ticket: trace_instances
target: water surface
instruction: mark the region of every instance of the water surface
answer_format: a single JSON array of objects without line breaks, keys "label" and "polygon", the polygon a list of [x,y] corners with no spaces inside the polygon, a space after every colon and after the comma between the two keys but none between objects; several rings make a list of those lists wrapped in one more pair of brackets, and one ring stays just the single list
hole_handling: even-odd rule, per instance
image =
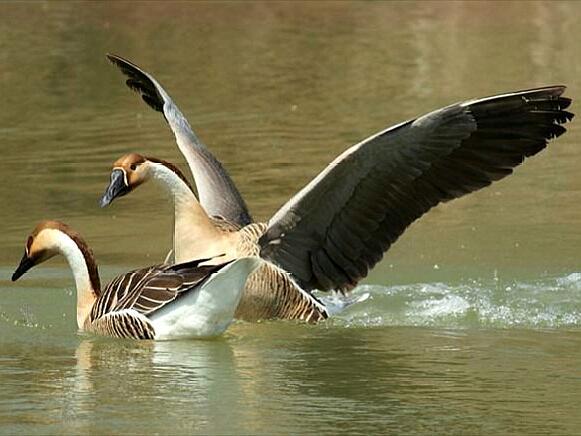
[{"label": "water surface", "polygon": [[146,186],[102,211],[97,205],[113,161],[130,150],[184,164],[162,116],[148,108],[124,86],[121,74],[104,60],[106,51],[123,55],[152,72],[165,85],[200,136],[230,171],[256,219],[266,219],[346,147],[388,126],[459,100],[550,84],[567,84],[570,97],[579,97],[581,8],[576,2],[446,3],[109,3],[5,3],[0,6],[0,148],[2,248],[0,256],[0,433],[167,433],[315,433],[578,434],[581,393],[581,279],[578,252],[581,245],[580,131],[573,121],[568,132],[502,182],[470,196],[436,208],[407,230],[356,292],[371,297],[319,327],[280,322],[234,325],[223,338],[211,341],[186,341],[150,344],[94,338],[76,333],[73,284],[63,260],[54,260],[12,285],[8,280],[21,255],[26,236],[39,219],[61,219],[81,231],[96,252],[105,281],[121,271],[161,261],[170,245],[171,207],[155,187]]}]

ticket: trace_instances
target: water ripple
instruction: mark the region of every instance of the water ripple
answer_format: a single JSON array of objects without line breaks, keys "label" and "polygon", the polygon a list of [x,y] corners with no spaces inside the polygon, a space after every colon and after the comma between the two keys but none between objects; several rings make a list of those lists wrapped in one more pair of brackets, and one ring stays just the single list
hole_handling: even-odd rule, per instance
[{"label": "water ripple", "polygon": [[473,327],[508,328],[575,328],[581,326],[581,273],[573,273],[564,277],[550,278],[527,282],[515,282],[501,284],[497,280],[483,281],[473,281],[458,284],[438,283],[423,283],[387,287],[375,285],[364,285],[355,290],[356,294],[369,293],[370,297],[367,301],[349,307],[332,322],[352,327],[367,326],[414,326],[462,328]]}]

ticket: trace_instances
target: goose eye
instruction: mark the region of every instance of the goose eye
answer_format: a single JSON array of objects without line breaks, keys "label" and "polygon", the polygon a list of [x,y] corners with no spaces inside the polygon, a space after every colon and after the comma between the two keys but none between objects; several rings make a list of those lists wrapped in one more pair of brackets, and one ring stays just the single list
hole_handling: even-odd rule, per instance
[{"label": "goose eye", "polygon": [[137,167],[136,164],[132,164],[131,163],[130,168],[132,171],[136,170]]}]

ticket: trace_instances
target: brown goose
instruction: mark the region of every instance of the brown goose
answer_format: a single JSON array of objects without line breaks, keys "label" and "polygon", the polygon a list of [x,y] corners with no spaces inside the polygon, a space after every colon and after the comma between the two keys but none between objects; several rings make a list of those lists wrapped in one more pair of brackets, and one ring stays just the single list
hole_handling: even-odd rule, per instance
[{"label": "brown goose", "polygon": [[[514,92],[454,104],[384,130],[349,148],[292,198],[265,224],[251,224],[253,242],[262,257],[290,274],[295,282],[307,292],[314,290],[351,289],[362,279],[410,224],[436,205],[475,191],[505,177],[526,158],[536,154],[546,147],[548,140],[562,134],[567,130],[561,125],[574,118],[572,113],[565,111],[572,101],[562,96],[565,86],[551,86],[542,88]],[[140,94],[149,106],[162,113],[170,126],[196,180],[203,180],[200,195],[202,207],[212,216],[216,210],[210,203],[211,186],[228,186],[239,195],[223,168],[214,164],[209,172],[202,166],[210,152],[204,148],[201,162],[196,162],[196,151],[203,147],[193,132],[188,122],[163,88],[152,76],[118,55],[107,56],[128,77],[127,86]],[[199,234],[205,230],[192,224],[187,233]]]},{"label": "brown goose", "polygon": [[97,266],[92,252],[81,236],[67,225],[57,221],[43,221],[37,225],[27,240],[23,257],[12,277],[13,282],[34,266],[45,261],[58,254],[62,254],[68,262],[75,280],[77,291],[77,322],[80,330],[121,338],[146,339],[168,339],[217,336],[224,332],[232,320],[247,278],[262,262],[256,257],[245,257],[235,261],[211,266],[200,266],[201,260],[174,265],[157,265],[123,274],[113,279],[105,288],[101,289]]},{"label": "brown goose", "polygon": [[[174,206],[174,255],[176,263],[186,262],[193,258],[211,258],[218,262],[225,262],[245,256],[258,256],[260,248],[257,242],[266,229],[266,225],[262,223],[248,224],[241,229],[221,219],[210,217],[200,205],[191,187],[179,169],[171,163],[158,159],[131,153],[120,158],[113,165],[110,184],[101,200],[101,205],[107,205],[115,198],[126,194],[150,179],[165,189],[173,200]],[[234,317],[250,321],[275,318],[303,320],[309,322],[315,322],[327,318],[329,314],[326,307],[312,295],[294,284],[289,275],[272,264],[266,263],[249,277],[241,300]]]}]

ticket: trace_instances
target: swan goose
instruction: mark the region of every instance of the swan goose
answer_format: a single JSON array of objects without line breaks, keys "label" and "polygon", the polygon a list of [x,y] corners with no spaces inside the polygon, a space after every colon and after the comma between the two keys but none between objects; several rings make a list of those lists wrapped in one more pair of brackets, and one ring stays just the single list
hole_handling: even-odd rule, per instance
[{"label": "swan goose", "polygon": [[[186,262],[193,258],[211,258],[213,262],[225,262],[248,256],[259,256],[258,238],[264,233],[266,225],[262,223],[251,223],[239,229],[236,225],[223,220],[209,216],[199,202],[186,178],[176,166],[166,161],[134,153],[130,153],[120,158],[114,163],[110,178],[110,183],[101,199],[101,205],[106,206],[116,198],[127,194],[137,187],[150,180],[165,189],[174,202],[174,255],[176,263]],[[248,278],[235,318],[253,321],[261,319],[294,319],[315,323],[330,316],[327,308],[318,299],[295,284],[289,275],[275,266],[266,262]]]},{"label": "swan goose", "polygon": [[[303,290],[347,290],[353,288],[383,256],[408,226],[436,205],[471,193],[507,176],[528,157],[535,155],[546,147],[549,139],[557,137],[567,131],[562,125],[573,118],[573,114],[565,110],[572,100],[563,96],[565,86],[549,86],[541,88],[514,92],[457,103],[401,123],[373,135],[346,150],[276,212],[267,223],[252,223],[252,237],[260,256],[288,273]],[[250,215],[236,187],[224,169],[201,142],[169,95],[152,76],[127,60],[115,55],[106,55],[127,77],[126,84],[140,95],[149,106],[163,114],[175,136],[178,147],[186,159],[196,182],[201,206],[209,215],[242,227],[249,225]],[[187,233],[202,234],[206,228],[195,226],[193,219]],[[186,236],[180,230],[176,237]]]},{"label": "swan goose", "polygon": [[247,257],[217,265],[201,265],[202,260],[173,265],[156,265],[122,274],[113,279],[105,288],[101,289],[97,266],[92,251],[80,235],[64,223],[57,221],[43,221],[37,225],[27,240],[23,257],[12,277],[14,282],[34,266],[43,262],[58,254],[62,254],[66,258],[75,279],[77,294],[77,323],[80,330],[118,338],[151,339],[162,340],[166,339],[211,337],[221,335],[233,320],[234,312],[239,302],[246,279],[262,262],[258,257]]}]

